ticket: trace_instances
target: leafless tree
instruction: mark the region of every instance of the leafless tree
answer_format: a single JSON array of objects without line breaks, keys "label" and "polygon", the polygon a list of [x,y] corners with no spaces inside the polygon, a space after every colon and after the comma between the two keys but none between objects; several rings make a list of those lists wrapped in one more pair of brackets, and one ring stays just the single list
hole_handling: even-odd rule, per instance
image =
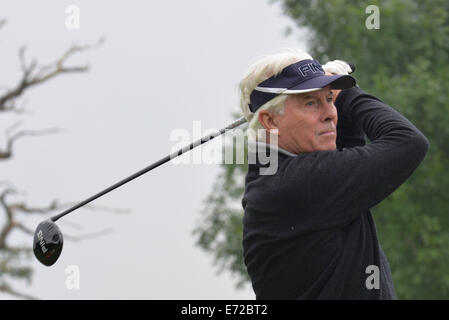
[{"label": "leafless tree", "polygon": [[[8,181],[0,181],[0,217],[4,218],[0,220],[0,292],[24,299],[34,299],[35,297],[15,290],[11,284],[11,279],[17,279],[31,281],[32,269],[29,262],[32,257],[32,250],[30,245],[25,247],[10,243],[11,235],[15,230],[31,237],[35,233],[26,223],[26,217],[30,215],[47,215],[56,210],[67,208],[73,204],[68,203],[62,204],[56,199],[52,200],[47,206],[41,207],[32,206],[24,201],[13,200],[13,197],[24,193]],[[57,59],[50,63],[41,66],[35,58],[28,60],[26,56],[26,46],[21,47],[18,54],[21,68],[20,81],[10,88],[3,88],[0,92],[0,115],[6,113],[14,113],[21,117],[25,116],[26,110],[19,105],[19,98],[22,98],[29,88],[46,83],[62,74],[86,73],[89,69],[89,65],[68,65],[67,60],[74,55],[97,47],[104,43],[104,39],[100,38],[95,45],[73,45]],[[0,162],[13,159],[14,146],[17,141],[26,137],[50,134],[61,132],[61,128],[50,128],[39,130],[18,130],[22,121],[18,121],[5,130],[6,146],[0,148]],[[94,234],[78,236],[65,235],[65,239],[75,241],[81,240],[106,234],[112,230],[103,230]],[[6,24],[6,20],[0,20],[0,30]],[[112,211],[112,209],[102,208],[102,210]],[[86,206],[92,208],[96,207]]]}]

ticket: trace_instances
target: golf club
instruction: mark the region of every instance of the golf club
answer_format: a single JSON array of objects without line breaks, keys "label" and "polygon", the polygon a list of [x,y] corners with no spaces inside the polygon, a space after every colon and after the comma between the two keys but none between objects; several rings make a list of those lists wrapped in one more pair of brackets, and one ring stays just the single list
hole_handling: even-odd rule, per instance
[{"label": "golf club", "polygon": [[124,179],[68,209],[61,213],[42,222],[38,225],[34,234],[33,247],[34,254],[39,261],[46,266],[50,266],[54,264],[60,256],[63,246],[63,236],[59,228],[55,222],[59,219],[73,211],[104,195],[117,188],[146,173],[159,166],[206,142],[211,140],[220,135],[239,126],[248,121],[243,117],[242,117],[221,130],[206,136],[175,152],[165,157],[143,169]]}]

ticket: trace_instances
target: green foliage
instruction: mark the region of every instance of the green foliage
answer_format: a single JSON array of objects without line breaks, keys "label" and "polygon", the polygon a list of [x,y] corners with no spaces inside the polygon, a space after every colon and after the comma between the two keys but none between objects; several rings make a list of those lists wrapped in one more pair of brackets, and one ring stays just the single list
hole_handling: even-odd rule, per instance
[{"label": "green foliage", "polygon": [[[449,299],[449,293],[449,214],[449,144],[449,125],[449,102],[446,91],[449,86],[449,2],[442,0],[421,1],[403,0],[377,1],[335,0],[282,0],[283,12],[294,20],[299,28],[306,28],[308,32],[308,52],[322,63],[336,58],[354,62],[357,67],[355,75],[359,84],[364,90],[377,96],[404,115],[425,134],[431,145],[425,160],[407,182],[373,210],[381,244],[390,262],[397,295],[399,299]],[[240,177],[246,170],[245,165],[223,165],[223,174],[218,177],[213,196],[208,198],[204,213],[207,218],[197,230],[199,235],[207,234],[201,245],[213,253],[223,266],[230,260],[234,274],[241,272],[240,279],[247,277],[245,269],[236,265],[241,262],[241,242],[241,230],[236,226],[230,229],[228,224],[237,223],[243,212],[235,209],[227,217],[226,213],[243,195],[243,180],[237,180],[234,176]],[[377,5],[380,10],[380,29],[367,29],[364,24],[369,15],[364,11],[368,5]]]}]

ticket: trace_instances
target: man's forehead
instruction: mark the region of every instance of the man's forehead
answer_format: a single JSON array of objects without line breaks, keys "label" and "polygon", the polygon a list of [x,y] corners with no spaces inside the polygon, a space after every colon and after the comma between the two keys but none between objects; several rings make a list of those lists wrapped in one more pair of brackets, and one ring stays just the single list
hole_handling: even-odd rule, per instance
[{"label": "man's forehead", "polygon": [[316,97],[320,96],[324,94],[325,95],[331,94],[332,92],[330,88],[331,87],[325,87],[325,88],[315,91],[303,93],[298,94],[294,95],[298,98],[302,99],[306,99],[310,97]]}]

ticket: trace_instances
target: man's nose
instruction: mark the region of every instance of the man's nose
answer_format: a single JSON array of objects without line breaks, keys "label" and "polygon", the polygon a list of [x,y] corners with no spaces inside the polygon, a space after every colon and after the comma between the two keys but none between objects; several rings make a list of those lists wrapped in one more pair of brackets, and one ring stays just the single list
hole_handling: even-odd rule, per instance
[{"label": "man's nose", "polygon": [[337,117],[337,111],[333,103],[334,102],[327,102],[327,100],[324,104],[324,106],[322,116],[322,121],[326,121],[333,120]]}]

